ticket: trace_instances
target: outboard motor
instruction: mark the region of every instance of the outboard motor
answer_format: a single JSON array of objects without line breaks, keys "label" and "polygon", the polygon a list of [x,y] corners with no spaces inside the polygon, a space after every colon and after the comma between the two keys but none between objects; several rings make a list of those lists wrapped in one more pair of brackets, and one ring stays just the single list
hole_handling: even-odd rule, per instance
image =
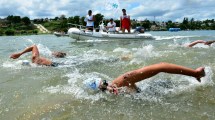
[{"label": "outboard motor", "polygon": [[135,32],[140,33],[144,33],[144,27],[140,26],[138,26],[137,28],[136,26]]}]

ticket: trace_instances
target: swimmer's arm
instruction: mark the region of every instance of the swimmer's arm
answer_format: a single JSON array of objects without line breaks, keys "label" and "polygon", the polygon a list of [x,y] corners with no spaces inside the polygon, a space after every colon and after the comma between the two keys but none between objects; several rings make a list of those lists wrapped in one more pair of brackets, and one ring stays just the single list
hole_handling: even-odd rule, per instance
[{"label": "swimmer's arm", "polygon": [[15,53],[10,56],[10,58],[16,59],[20,57],[21,55],[25,53],[30,52],[34,49],[32,48],[37,48],[37,46],[36,45],[32,45],[32,46],[26,48],[21,52]]},{"label": "swimmer's arm", "polygon": [[199,40],[195,41],[189,44],[188,47],[192,47],[197,44],[200,43],[206,43],[206,42],[202,40]]},{"label": "swimmer's arm", "polygon": [[209,41],[205,42],[205,45],[210,45],[215,42],[215,40],[211,40],[213,41]]}]

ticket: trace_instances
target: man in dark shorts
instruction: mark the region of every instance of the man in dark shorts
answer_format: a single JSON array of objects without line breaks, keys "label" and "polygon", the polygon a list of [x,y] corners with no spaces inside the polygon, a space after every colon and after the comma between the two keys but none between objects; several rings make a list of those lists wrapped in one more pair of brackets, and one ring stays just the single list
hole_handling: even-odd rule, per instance
[{"label": "man in dark shorts", "polygon": [[[59,65],[59,63],[53,62],[50,60],[46,58],[40,56],[38,48],[36,45],[32,45],[32,46],[26,48],[21,52],[15,53],[9,56],[11,57],[9,58],[16,59],[18,58],[25,53],[30,52],[32,52],[32,59],[31,57],[32,63],[34,63],[40,65],[51,66],[55,67]],[[60,52],[53,52],[52,54],[53,56],[58,58],[62,58],[66,56],[66,53]]]}]

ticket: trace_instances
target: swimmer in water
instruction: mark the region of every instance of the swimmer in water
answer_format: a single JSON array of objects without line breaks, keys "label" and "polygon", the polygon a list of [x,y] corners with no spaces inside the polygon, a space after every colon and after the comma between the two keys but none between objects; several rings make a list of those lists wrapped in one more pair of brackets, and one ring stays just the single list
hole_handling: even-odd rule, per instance
[{"label": "swimmer in water", "polygon": [[133,91],[140,92],[140,89],[134,84],[136,83],[146,79],[154,76],[159,73],[164,72],[164,73],[177,74],[189,76],[196,78],[197,81],[201,82],[200,78],[205,76],[205,74],[204,67],[200,67],[196,69],[186,68],[188,67],[181,66],[174,64],[166,63],[162,62],[157,64],[147,66],[142,68],[127,72],[121,75],[115,79],[111,82],[108,83],[106,80],[99,80],[92,82],[91,81],[90,87],[94,89],[98,89],[102,91],[109,91],[109,92],[117,95],[119,93],[120,87],[125,87],[129,88],[129,90]]},{"label": "swimmer in water", "polygon": [[193,42],[186,46],[188,47],[192,47],[196,45],[196,44],[203,43],[204,45],[208,45],[209,47],[213,42],[214,44],[215,40],[209,41],[199,40],[197,40]]},{"label": "swimmer in water", "polygon": [[[32,59],[31,57],[32,63],[34,63],[40,65],[51,66],[55,67],[59,64],[55,62],[53,62],[50,60],[46,58],[40,56],[38,48],[36,45],[32,45],[32,46],[26,48],[21,52],[15,53],[9,56],[11,57],[9,58],[16,59],[18,58],[25,53],[30,52],[32,52]],[[52,54],[53,56],[58,58],[62,58],[66,56],[66,53],[60,52],[53,52]]]}]

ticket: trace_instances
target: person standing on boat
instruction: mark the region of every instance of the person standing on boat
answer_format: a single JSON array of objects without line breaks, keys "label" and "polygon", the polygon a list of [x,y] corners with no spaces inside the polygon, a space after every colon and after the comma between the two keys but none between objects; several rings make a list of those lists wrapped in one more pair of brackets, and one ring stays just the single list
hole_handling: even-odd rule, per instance
[{"label": "person standing on boat", "polygon": [[116,23],[114,22],[112,18],[111,18],[109,23],[107,24],[106,28],[108,31],[109,32],[115,32],[116,30],[115,26],[116,28]]},{"label": "person standing on boat", "polygon": [[130,33],[130,29],[131,25],[130,16],[126,14],[126,10],[124,9],[122,9],[123,14],[120,18],[120,23],[121,21],[120,26],[120,28],[124,34],[125,30],[129,31],[127,32]]},{"label": "person standing on boat", "polygon": [[94,26],[94,24],[95,18],[93,14],[92,16],[92,11],[90,10],[89,9],[88,14],[85,18],[86,26],[87,31],[88,30],[93,30]]}]

